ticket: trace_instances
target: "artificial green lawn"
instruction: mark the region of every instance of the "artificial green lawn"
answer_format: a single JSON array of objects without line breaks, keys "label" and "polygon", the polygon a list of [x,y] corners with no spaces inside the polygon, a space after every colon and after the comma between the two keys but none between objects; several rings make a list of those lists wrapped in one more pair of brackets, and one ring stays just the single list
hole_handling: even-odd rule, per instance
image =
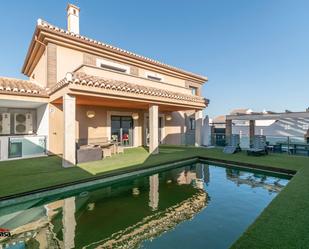
[{"label": "artificial green lawn", "polygon": [[137,148],[125,150],[125,154],[115,156],[99,161],[79,165],[75,167],[65,169],[61,167],[61,159],[55,156],[51,157],[2,162],[0,164],[1,175],[0,176],[0,197],[8,195],[88,178],[128,167],[136,167],[136,168],[155,165],[196,156],[202,156],[215,159],[222,159],[237,162],[249,163],[264,166],[268,166],[293,170],[297,170],[297,174],[292,179],[288,185],[271,203],[260,216],[248,229],[233,246],[233,248],[309,248],[309,157],[294,156],[290,156],[282,154],[273,154],[261,157],[249,157],[244,152],[232,155],[223,154],[221,149],[210,149],[176,146],[160,146],[160,155],[155,155],[149,156],[147,152],[144,148]]}]

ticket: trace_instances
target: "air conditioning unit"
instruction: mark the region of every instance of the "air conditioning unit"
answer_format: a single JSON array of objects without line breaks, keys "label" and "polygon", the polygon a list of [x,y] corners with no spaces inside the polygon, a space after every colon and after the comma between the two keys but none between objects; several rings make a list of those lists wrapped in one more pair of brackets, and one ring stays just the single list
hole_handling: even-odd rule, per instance
[{"label": "air conditioning unit", "polygon": [[4,113],[0,114],[0,134],[3,135],[10,134],[10,113]]},{"label": "air conditioning unit", "polygon": [[30,113],[15,113],[14,119],[15,121],[15,134],[32,134],[33,132],[33,121],[32,114]]}]

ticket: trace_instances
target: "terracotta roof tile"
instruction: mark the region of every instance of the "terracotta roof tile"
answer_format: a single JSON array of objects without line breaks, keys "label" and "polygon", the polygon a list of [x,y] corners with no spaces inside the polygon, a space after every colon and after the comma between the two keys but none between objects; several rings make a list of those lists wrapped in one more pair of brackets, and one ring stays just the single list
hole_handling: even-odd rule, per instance
[{"label": "terracotta roof tile", "polygon": [[196,77],[200,78],[206,81],[208,80],[207,77],[192,73],[176,67],[151,59],[123,49],[98,41],[89,38],[60,28],[50,24],[47,22],[43,20],[39,19],[37,23],[38,27],[44,28],[60,34],[80,39],[80,40],[88,42],[94,44],[99,45],[105,48],[109,49],[128,55],[135,57],[139,59],[159,65],[173,70],[178,72],[187,74]]},{"label": "terracotta roof tile", "polygon": [[26,80],[16,79],[14,78],[0,77],[0,93],[6,93],[24,95],[42,96],[47,97],[47,93],[44,89],[30,81]]},{"label": "terracotta roof tile", "polygon": [[183,94],[152,87],[147,87],[140,85],[130,83],[123,81],[116,80],[103,78],[101,77],[88,75],[84,73],[80,72],[69,74],[73,78],[67,77],[60,81],[50,90],[50,94],[56,91],[63,86],[71,84],[88,86],[96,88],[102,88],[117,91],[121,91],[133,93],[141,95],[146,95],[162,97],[172,99],[176,99],[189,102],[201,103],[208,104],[208,100],[202,97],[188,94]]}]

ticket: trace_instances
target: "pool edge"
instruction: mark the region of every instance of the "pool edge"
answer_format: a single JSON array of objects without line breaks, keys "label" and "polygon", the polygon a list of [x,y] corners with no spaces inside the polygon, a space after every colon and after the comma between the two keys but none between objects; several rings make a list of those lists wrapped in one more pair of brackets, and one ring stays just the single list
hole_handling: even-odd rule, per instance
[{"label": "pool edge", "polygon": [[[49,195],[52,195],[78,188],[86,187],[92,184],[99,184],[106,180],[113,181],[118,179],[114,178],[125,179],[126,177],[130,177],[130,174],[136,174],[136,175],[167,168],[170,167],[175,167],[190,163],[195,163],[199,161],[204,161],[217,163],[222,164],[226,166],[230,166],[235,167],[246,169],[254,169],[265,172],[272,173],[282,174],[292,176],[298,171],[292,170],[267,166],[253,164],[234,161],[221,159],[218,159],[200,156],[194,156],[185,159],[181,159],[173,162],[166,162],[168,163],[141,167],[135,166],[128,167],[124,169],[113,170],[109,172],[93,177],[65,183],[55,185],[47,187],[6,196],[0,197],[0,207],[6,206],[17,203],[25,201],[24,197],[28,197],[29,200],[41,197],[40,195],[44,195],[51,191],[55,191]],[[19,199],[24,198],[21,200]]]}]

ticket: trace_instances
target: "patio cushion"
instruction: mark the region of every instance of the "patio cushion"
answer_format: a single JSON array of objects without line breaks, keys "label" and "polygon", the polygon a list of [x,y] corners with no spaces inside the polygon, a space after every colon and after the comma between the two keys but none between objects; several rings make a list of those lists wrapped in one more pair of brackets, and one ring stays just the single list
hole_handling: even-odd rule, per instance
[{"label": "patio cushion", "polygon": [[82,146],[78,149],[77,150],[77,163],[81,163],[85,162],[101,160],[102,158],[102,150],[100,147],[88,146]]}]

